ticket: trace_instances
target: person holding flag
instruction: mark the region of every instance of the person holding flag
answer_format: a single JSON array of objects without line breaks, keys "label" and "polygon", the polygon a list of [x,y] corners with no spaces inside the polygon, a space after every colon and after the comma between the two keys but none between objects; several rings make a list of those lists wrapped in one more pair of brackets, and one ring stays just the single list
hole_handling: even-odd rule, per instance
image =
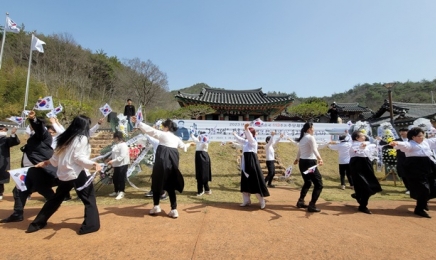
[{"label": "person holding flag", "polygon": [[276,132],[272,131],[270,136],[266,137],[265,153],[266,155],[266,165],[268,170],[268,174],[266,178],[265,177],[265,182],[266,184],[267,182],[268,188],[273,188],[276,186],[272,185],[272,181],[275,175],[275,152],[274,148],[278,142],[282,139],[284,135],[280,134],[279,138],[274,138],[275,133]]},{"label": "person holding flag", "polygon": [[21,143],[16,134],[17,128],[14,127],[11,131],[10,137],[7,137],[8,128],[4,125],[0,125],[0,155],[1,153],[0,160],[0,200],[2,200],[4,191],[4,184],[10,182],[10,176],[8,172],[10,169],[10,148]]},{"label": "person holding flag", "polygon": [[[313,123],[308,122],[303,125],[303,127],[300,132],[300,136],[297,140],[299,144],[297,156],[294,162],[294,165],[298,164],[304,183],[300,193],[300,197],[297,203],[297,208],[307,208],[307,212],[320,212],[321,210],[316,207],[316,203],[322,191],[323,187],[322,177],[319,171],[317,166],[323,166],[323,161],[318,151],[317,144],[315,139],[313,135],[314,131]],[[310,188],[313,182],[314,187],[311,200],[308,206],[304,203],[305,197]],[[310,171],[306,170],[310,169]]]},{"label": "person holding flag", "polygon": [[209,187],[208,182],[212,180],[211,171],[211,163],[210,158],[208,152],[208,141],[209,143],[208,137],[204,132],[200,132],[200,135],[196,138],[194,134],[191,134],[191,137],[196,145],[195,162],[195,174],[197,182],[197,196],[201,196],[205,193],[209,195],[213,193],[212,192]]},{"label": "person holding flag", "polygon": [[354,183],[354,187],[355,193],[351,195],[359,204],[358,211],[368,214],[372,214],[370,210],[367,207],[369,198],[376,193],[383,191],[374,173],[373,165],[369,157],[371,152],[370,151],[375,145],[366,140],[367,138],[363,132],[359,131],[354,131],[351,136],[352,140],[352,144],[350,148],[350,161],[349,166],[351,173],[351,177]]}]

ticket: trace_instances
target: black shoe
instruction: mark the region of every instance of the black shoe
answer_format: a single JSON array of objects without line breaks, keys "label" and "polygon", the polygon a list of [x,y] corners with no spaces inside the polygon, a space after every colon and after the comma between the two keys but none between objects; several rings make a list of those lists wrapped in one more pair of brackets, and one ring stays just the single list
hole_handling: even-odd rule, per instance
[{"label": "black shoe", "polygon": [[23,215],[13,215],[15,214],[12,215],[5,219],[0,220],[0,223],[6,223],[15,222],[19,222],[23,221]]},{"label": "black shoe", "polygon": [[308,205],[304,204],[304,201],[303,200],[299,200],[296,205],[297,208],[308,208]]},{"label": "black shoe", "polygon": [[77,231],[76,234],[79,235],[83,235],[95,232],[99,230],[99,229],[94,230],[84,231],[81,229]]},{"label": "black shoe", "polygon": [[428,205],[427,204],[424,208],[425,211],[429,211]]},{"label": "black shoe", "polygon": [[415,209],[414,212],[414,214],[418,215],[422,217],[429,218],[430,218],[432,217],[428,215],[427,212],[426,212],[423,210]]},{"label": "black shoe", "polygon": [[48,224],[46,223],[45,223],[41,225],[36,225],[38,224],[31,223],[28,228],[25,232],[28,233],[32,233],[37,231],[43,228]]},{"label": "black shoe", "polygon": [[372,214],[372,212],[366,207],[360,207],[357,209],[361,212],[368,214]]},{"label": "black shoe", "polygon": [[73,199],[69,196],[70,197],[65,197],[63,201],[65,202],[68,201]]},{"label": "black shoe", "polygon": [[270,184],[266,186],[269,188],[275,188],[275,185]]},{"label": "black shoe", "polygon": [[354,193],[350,195],[352,196],[351,197],[355,199],[356,199],[356,194]]},{"label": "black shoe", "polygon": [[149,191],[149,192],[145,194],[145,197],[153,197],[153,191]]},{"label": "black shoe", "polygon": [[312,213],[321,212],[321,210],[315,207],[317,206],[314,205],[309,205],[307,209],[308,212],[314,212]]}]

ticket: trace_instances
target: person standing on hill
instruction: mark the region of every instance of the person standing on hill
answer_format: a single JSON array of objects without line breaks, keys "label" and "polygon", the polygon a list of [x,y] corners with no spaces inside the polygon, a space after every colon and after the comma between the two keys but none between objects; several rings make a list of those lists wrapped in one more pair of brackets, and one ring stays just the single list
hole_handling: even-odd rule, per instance
[{"label": "person standing on hill", "polygon": [[124,114],[127,118],[128,122],[128,131],[130,132],[132,131],[134,127],[132,123],[131,118],[133,116],[135,116],[136,112],[135,108],[132,104],[132,100],[131,99],[127,99],[127,104],[124,109]]},{"label": "person standing on hill", "polygon": [[4,184],[10,182],[10,176],[8,172],[10,169],[10,148],[21,143],[16,134],[17,128],[14,127],[11,131],[10,137],[7,137],[7,133],[8,129],[5,125],[0,125],[0,182],[0,200],[4,199],[3,198],[4,188]]},{"label": "person standing on hill", "polygon": [[281,134],[279,138],[275,139],[274,138],[275,133],[273,130],[270,137],[269,135],[266,139],[265,151],[266,155],[266,165],[268,170],[268,174],[266,178],[265,177],[265,182],[269,188],[273,188],[276,186],[272,185],[272,181],[275,175],[275,149],[274,151],[275,145],[281,140],[279,139],[283,138],[283,134]]},{"label": "person standing on hill", "polygon": [[[313,123],[308,122],[303,125],[300,133],[300,137],[296,140],[299,142],[299,146],[297,156],[294,162],[294,165],[298,164],[304,183],[300,193],[300,197],[298,201],[296,206],[299,208],[307,208],[307,212],[320,212],[321,210],[316,207],[316,203],[322,191],[323,187],[322,177],[319,171],[317,166],[323,166],[323,161],[318,151],[317,144],[315,139],[313,135],[314,131]],[[314,188],[312,194],[312,198],[308,206],[304,202],[305,197],[310,188],[313,182]]]}]

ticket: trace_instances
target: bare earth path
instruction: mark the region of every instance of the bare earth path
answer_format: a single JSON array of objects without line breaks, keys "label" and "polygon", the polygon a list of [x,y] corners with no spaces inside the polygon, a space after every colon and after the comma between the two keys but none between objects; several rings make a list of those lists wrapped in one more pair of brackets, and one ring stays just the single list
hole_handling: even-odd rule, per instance
[{"label": "bare earth path", "polygon": [[[150,200],[145,200],[143,205],[99,206],[102,228],[96,233],[80,236],[75,233],[83,219],[83,206],[63,204],[49,221],[47,227],[35,233],[28,234],[24,232],[30,222],[38,212],[40,208],[26,208],[24,222],[0,224],[2,240],[0,258],[5,259],[435,259],[436,229],[436,203],[430,202],[430,215],[434,216],[431,220],[413,216],[414,201],[370,201],[369,206],[374,215],[368,215],[356,212],[356,202],[319,202],[322,213],[310,214],[294,207],[298,194],[298,190],[278,187],[270,190],[272,196],[267,199],[267,208],[260,211],[256,198],[252,196],[253,205],[247,208],[240,208],[238,204],[189,204],[179,205],[179,219],[172,219],[166,216],[169,210],[168,201],[162,204],[163,212],[157,216],[149,216],[148,212],[151,207]],[[10,194],[6,194],[5,199],[0,202],[0,218],[7,217],[11,212],[13,204]]]}]

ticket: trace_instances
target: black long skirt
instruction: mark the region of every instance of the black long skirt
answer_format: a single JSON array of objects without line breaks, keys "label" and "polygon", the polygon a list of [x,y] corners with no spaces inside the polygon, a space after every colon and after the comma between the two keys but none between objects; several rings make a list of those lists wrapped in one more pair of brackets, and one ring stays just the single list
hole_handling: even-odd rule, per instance
[{"label": "black long skirt", "polygon": [[[259,193],[263,197],[267,197],[270,195],[265,182],[258,158],[256,153],[250,152],[244,152],[243,157],[244,162],[245,166],[245,173],[242,169],[241,174],[241,192],[247,192],[245,193],[255,194]],[[248,174],[248,179],[245,174]]]},{"label": "black long skirt", "polygon": [[356,195],[361,196],[368,197],[368,198],[378,192],[383,191],[376,177],[375,176],[373,167],[371,161],[366,157],[352,157],[350,160],[350,168],[351,174],[354,184],[354,188],[356,192]]},{"label": "black long skirt", "polygon": [[211,170],[211,163],[210,158],[207,152],[203,151],[196,151],[195,158],[195,163],[196,179],[198,182],[205,183],[209,181],[212,181]]},{"label": "black long skirt", "polygon": [[404,164],[405,170],[405,178],[407,178],[410,192],[410,198],[417,199],[428,200],[432,198],[436,198],[436,168],[434,163],[427,157],[407,157]]},{"label": "black long skirt", "polygon": [[153,192],[159,192],[163,190],[176,190],[182,193],[184,188],[184,179],[179,169],[179,153],[177,149],[159,145],[156,151],[155,164],[154,162],[152,173],[152,188]]}]

